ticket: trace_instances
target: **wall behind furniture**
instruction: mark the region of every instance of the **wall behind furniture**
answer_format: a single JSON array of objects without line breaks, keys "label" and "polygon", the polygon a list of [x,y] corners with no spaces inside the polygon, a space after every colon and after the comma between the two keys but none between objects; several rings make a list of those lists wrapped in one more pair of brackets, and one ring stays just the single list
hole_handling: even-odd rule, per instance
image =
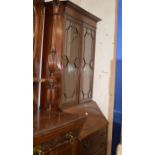
[{"label": "wall behind furniture", "polygon": [[[115,31],[115,16],[116,12],[115,11],[116,4],[116,0],[81,0],[81,7],[89,11],[100,18],[102,20],[98,23],[97,27],[96,46],[95,64],[94,81],[93,99],[95,100],[105,116],[108,120],[109,111],[110,93],[109,87],[111,72],[111,62],[114,57]],[[115,94],[110,94],[113,95]]]},{"label": "wall behind furniture", "polygon": [[77,5],[81,5],[81,0],[69,0],[72,1],[74,3],[79,4]]}]

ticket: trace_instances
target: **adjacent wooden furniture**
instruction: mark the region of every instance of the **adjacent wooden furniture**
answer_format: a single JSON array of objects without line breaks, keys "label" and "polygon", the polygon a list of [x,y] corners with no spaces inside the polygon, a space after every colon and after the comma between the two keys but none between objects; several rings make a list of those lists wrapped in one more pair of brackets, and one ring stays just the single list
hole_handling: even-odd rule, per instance
[{"label": "adjacent wooden furniture", "polygon": [[33,88],[34,96],[33,101],[34,113],[33,120],[34,128],[33,130],[34,134],[33,138],[34,150],[35,155],[45,154],[48,155],[106,155],[107,135],[107,121],[96,104],[92,99],[94,66],[95,47],[96,27],[97,22],[101,20],[68,0],[62,1],[56,0],[48,2],[44,2],[40,0],[34,0],[33,4],[34,18],[34,30],[33,69]]}]

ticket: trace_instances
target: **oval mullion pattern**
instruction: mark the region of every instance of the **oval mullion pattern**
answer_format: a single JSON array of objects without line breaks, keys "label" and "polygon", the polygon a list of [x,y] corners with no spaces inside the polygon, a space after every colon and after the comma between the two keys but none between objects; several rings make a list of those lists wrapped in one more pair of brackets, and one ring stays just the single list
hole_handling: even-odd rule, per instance
[{"label": "oval mullion pattern", "polygon": [[75,101],[76,103],[76,98],[77,92],[76,94],[77,88],[77,84],[78,79],[77,74],[79,67],[79,55],[80,31],[79,33],[80,26],[72,21],[71,20],[67,20],[66,27],[66,37],[64,57],[64,71],[63,94],[63,103],[73,102]]},{"label": "oval mullion pattern", "polygon": [[93,56],[94,48],[94,34],[93,30],[90,29],[85,27],[84,30],[84,32],[83,37],[84,37],[83,41],[83,45],[82,62],[82,68],[80,89],[80,100],[83,100],[91,98],[92,94],[92,81],[91,83],[93,76],[94,60]]}]

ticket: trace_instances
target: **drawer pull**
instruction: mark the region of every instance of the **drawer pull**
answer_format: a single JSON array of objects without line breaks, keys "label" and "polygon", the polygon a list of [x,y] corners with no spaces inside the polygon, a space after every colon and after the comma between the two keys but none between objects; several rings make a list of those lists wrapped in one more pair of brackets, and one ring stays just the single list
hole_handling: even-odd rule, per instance
[{"label": "drawer pull", "polygon": [[36,146],[33,150],[33,155],[44,155],[44,153],[41,148],[41,146]]},{"label": "drawer pull", "polygon": [[66,137],[67,140],[69,140],[70,144],[73,144],[75,140],[74,136],[70,133],[67,133],[65,137]]}]

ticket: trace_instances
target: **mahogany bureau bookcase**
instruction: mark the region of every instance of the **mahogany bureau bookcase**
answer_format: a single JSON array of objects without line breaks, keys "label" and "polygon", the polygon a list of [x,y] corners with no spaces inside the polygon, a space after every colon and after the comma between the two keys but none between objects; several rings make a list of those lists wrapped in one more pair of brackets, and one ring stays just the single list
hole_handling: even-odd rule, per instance
[{"label": "mahogany bureau bookcase", "polygon": [[47,2],[40,0],[33,0],[33,112],[33,154],[36,155],[106,155],[107,137],[107,129],[108,123],[103,114],[102,114],[95,101],[92,100],[94,66],[95,48],[96,26],[100,19],[73,3],[67,0],[63,1],[55,0]]}]

